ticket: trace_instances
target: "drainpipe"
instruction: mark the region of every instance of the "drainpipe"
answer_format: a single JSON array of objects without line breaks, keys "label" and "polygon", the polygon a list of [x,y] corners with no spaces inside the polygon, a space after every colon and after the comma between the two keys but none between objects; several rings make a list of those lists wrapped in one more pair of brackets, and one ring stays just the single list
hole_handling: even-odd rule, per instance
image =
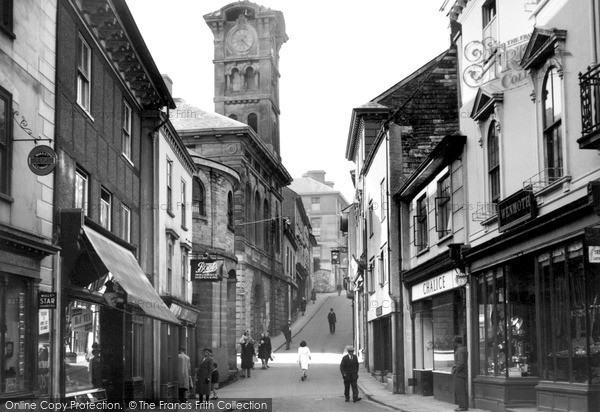
[{"label": "drainpipe", "polygon": [[590,0],[590,36],[591,66],[594,67],[598,62],[598,56],[599,52],[598,48],[600,41],[599,37],[600,35],[600,23],[597,15],[600,11],[600,5],[599,0]]}]

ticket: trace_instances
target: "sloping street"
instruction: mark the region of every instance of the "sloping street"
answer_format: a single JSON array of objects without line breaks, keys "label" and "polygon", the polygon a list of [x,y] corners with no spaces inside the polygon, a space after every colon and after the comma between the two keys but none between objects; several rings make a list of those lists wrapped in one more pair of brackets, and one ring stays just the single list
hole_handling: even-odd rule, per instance
[{"label": "sloping street", "polygon": [[[292,326],[293,338],[291,349],[287,352],[284,346],[277,348],[280,339],[274,338],[274,360],[268,370],[260,370],[260,364],[256,365],[251,378],[241,378],[236,382],[218,391],[219,398],[273,398],[273,411],[297,411],[316,410],[339,411],[379,411],[388,409],[364,399],[356,403],[344,403],[343,384],[339,370],[339,366],[345,347],[352,343],[351,316],[350,301],[343,295],[339,297],[335,293],[324,296],[320,295],[315,309],[310,302],[307,310],[308,322],[298,330],[294,330],[295,325],[303,323],[301,318]],[[301,373],[297,361],[297,350],[302,339],[306,342],[312,353],[312,359],[307,380],[303,382],[300,378]],[[330,334],[326,315],[332,307],[335,311],[337,319],[336,334]]]}]

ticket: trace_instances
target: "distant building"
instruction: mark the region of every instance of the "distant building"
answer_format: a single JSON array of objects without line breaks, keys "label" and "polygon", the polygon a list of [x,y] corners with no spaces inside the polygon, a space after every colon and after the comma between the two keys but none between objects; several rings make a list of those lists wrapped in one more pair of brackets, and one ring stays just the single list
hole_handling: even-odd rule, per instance
[{"label": "distant building", "polygon": [[308,171],[302,178],[296,179],[291,183],[290,188],[300,196],[309,217],[312,231],[317,243],[313,248],[313,256],[315,263],[314,288],[320,292],[333,292],[338,284],[343,285],[344,279],[347,275],[347,260],[332,265],[331,250],[339,250],[347,245],[343,234],[340,229],[340,223],[343,209],[347,207],[348,203],[342,194],[333,188],[334,182],[325,181],[325,170]]}]

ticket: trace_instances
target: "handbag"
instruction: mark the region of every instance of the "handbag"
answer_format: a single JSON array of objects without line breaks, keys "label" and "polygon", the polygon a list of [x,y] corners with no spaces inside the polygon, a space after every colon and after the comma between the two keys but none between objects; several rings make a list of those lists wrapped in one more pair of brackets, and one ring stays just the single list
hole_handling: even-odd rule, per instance
[{"label": "handbag", "polygon": [[258,359],[256,355],[253,355],[252,361],[254,362],[258,362]]}]

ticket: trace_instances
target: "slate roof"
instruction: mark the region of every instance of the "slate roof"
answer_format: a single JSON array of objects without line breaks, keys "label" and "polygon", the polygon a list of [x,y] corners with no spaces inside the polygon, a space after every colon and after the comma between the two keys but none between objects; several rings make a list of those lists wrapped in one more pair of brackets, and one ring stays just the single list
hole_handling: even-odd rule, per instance
[{"label": "slate roof", "polygon": [[178,131],[200,130],[223,129],[249,129],[250,127],[243,123],[213,112],[209,112],[192,105],[180,98],[174,98],[176,109],[171,110],[170,115],[171,122]]}]

